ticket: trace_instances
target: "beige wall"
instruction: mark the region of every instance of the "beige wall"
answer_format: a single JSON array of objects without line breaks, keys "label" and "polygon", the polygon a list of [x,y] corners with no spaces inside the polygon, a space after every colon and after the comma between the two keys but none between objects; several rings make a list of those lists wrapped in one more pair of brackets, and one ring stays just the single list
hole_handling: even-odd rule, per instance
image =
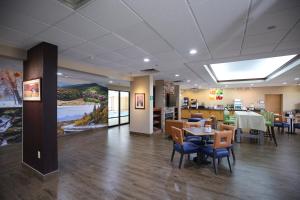
[{"label": "beige wall", "polygon": [[[153,132],[153,100],[150,100],[150,96],[153,96],[153,78],[150,74],[149,76],[134,77],[130,87],[130,130],[131,132],[135,132],[147,134],[152,134]],[[145,109],[135,109],[135,93],[145,93]]]},{"label": "beige wall", "polygon": [[222,101],[213,100],[209,100],[209,90],[183,90],[181,98],[188,97],[191,99],[198,99],[198,103],[204,102],[206,106],[223,105],[232,104],[234,99],[241,99],[245,106],[250,106],[248,105],[253,104],[256,106],[259,100],[264,100],[264,94],[283,94],[283,111],[289,111],[295,109],[300,109],[300,86],[288,86],[286,87],[266,87],[248,88],[244,88],[224,89],[224,97]]}]

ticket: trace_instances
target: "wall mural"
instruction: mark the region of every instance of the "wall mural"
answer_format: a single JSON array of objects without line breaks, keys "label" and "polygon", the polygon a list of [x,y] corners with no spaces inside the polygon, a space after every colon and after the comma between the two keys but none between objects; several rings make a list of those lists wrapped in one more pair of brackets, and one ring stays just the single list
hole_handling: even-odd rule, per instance
[{"label": "wall mural", "polygon": [[82,131],[90,129],[105,127],[107,126],[108,116],[108,89],[104,87],[97,84],[85,84],[83,85],[74,85],[63,87],[59,87],[57,92],[58,106],[57,111],[58,131],[58,135],[68,134],[69,133]]},{"label": "wall mural", "polygon": [[[58,126],[57,134],[62,135],[97,128],[106,127],[108,122],[108,89],[97,84],[69,85],[66,83],[63,84],[69,86],[58,87],[57,92],[57,128]],[[22,70],[22,62],[3,58],[0,58],[0,146],[4,146],[10,144],[17,143],[22,141],[22,81],[23,77]]]},{"label": "wall mural", "polygon": [[22,139],[22,81],[22,77],[21,66],[11,66],[13,67],[7,66],[1,66],[0,71],[0,146],[4,146],[8,144],[13,143],[20,142]]}]

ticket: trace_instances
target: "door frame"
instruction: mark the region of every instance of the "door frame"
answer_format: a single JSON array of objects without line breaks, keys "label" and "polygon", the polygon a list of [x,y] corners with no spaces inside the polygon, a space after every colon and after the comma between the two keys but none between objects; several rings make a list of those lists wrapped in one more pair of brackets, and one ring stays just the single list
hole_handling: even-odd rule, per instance
[{"label": "door frame", "polygon": [[[109,126],[109,122],[108,125],[109,129],[110,127],[114,127],[128,124],[130,123],[130,91],[120,90],[107,89],[109,90],[107,91],[114,91],[118,92],[118,117],[113,117],[109,118],[108,116],[108,121],[109,119],[118,118],[118,124]],[[121,92],[128,92],[128,122],[126,123],[120,123],[121,118],[120,114],[121,116]],[[109,102],[109,99],[108,100]]]}]

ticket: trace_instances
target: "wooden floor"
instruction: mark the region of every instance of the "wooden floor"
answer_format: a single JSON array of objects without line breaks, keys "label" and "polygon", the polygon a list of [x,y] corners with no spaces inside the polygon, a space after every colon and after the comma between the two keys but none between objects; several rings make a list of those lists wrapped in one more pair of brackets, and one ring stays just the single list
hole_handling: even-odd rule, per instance
[{"label": "wooden floor", "polygon": [[185,160],[183,169],[177,169],[179,158],[177,154],[174,159],[174,164],[170,163],[171,142],[160,135],[149,137],[128,134],[128,125],[124,126],[117,127],[105,130],[73,135],[59,138],[59,174],[47,181],[42,181],[21,167],[21,145],[12,145],[0,149],[0,200],[28,199],[32,200],[37,199],[45,200],[50,199],[65,199],[69,200],[84,199],[149,199],[153,200],[160,199],[243,199],[300,199],[300,135],[277,134],[279,146],[276,148],[270,141],[261,146],[245,140],[242,144],[236,144],[236,153],[237,161],[233,168],[233,174],[229,173],[227,162],[221,162],[219,174],[215,175],[211,166],[200,166],[191,161]]}]

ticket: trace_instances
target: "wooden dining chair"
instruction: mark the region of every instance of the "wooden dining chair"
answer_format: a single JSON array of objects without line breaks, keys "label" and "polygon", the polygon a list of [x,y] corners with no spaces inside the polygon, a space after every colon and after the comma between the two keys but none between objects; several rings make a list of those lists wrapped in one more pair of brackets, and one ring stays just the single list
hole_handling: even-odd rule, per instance
[{"label": "wooden dining chair", "polygon": [[232,145],[231,143],[232,139],[232,131],[228,131],[230,130],[226,131],[215,131],[214,139],[214,143],[215,144],[203,147],[202,148],[202,153],[210,157],[212,157],[215,174],[217,174],[217,172],[216,159],[220,159],[224,157],[227,157],[228,164],[229,166],[230,172],[232,172],[231,166],[229,158],[230,154],[230,149]]},{"label": "wooden dining chair", "polygon": [[171,133],[173,141],[173,149],[171,157],[171,161],[172,163],[175,153],[175,151],[180,153],[180,157],[179,168],[181,168],[183,157],[185,154],[189,155],[193,153],[198,153],[200,150],[200,146],[193,143],[192,142],[184,141],[183,133],[181,129],[175,127],[171,127],[172,129]]},{"label": "wooden dining chair", "polygon": [[231,125],[223,124],[220,125],[220,130],[223,131],[225,130],[232,131],[232,137],[231,144],[231,148],[230,148],[234,163],[236,159],[235,157],[234,148],[234,144],[236,131],[236,127]]}]

